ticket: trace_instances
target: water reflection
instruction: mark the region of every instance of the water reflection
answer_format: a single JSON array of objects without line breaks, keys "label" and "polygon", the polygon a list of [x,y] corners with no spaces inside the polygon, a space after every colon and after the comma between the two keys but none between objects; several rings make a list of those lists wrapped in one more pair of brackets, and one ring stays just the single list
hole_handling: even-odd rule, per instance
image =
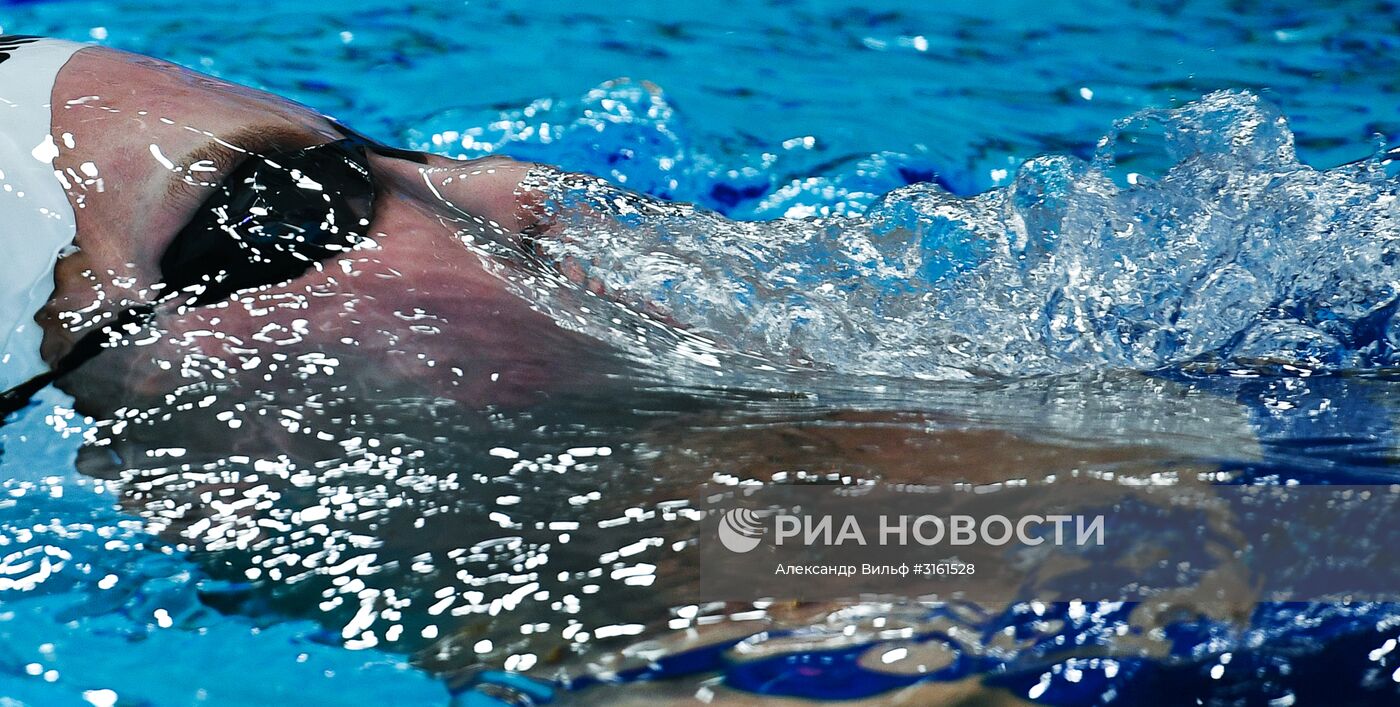
[{"label": "water reflection", "polygon": [[[470,408],[454,400],[307,395],[292,405],[286,397],[225,387],[215,403],[200,407],[203,395],[176,397],[165,409],[105,427],[83,456],[82,470],[119,486],[124,505],[156,533],[189,549],[214,578],[200,598],[209,606],[267,620],[310,616],[326,627],[327,640],[413,652],[420,663],[469,684],[484,666],[581,681],[669,674],[653,667],[658,658],[787,630],[829,632],[856,659],[875,648],[943,632],[955,638],[958,671],[937,667],[911,673],[949,679],[975,675],[994,664],[1027,667],[1048,659],[1043,646],[1067,633],[1064,621],[1032,620],[1035,630],[1006,644],[998,625],[1036,611],[1021,605],[943,607],[907,600],[892,605],[697,605],[677,599],[694,576],[688,564],[697,538],[689,504],[701,484],[749,479],[781,483],[801,480],[1046,481],[1074,476],[1157,479],[1226,470],[1249,477],[1290,478],[1324,464],[1357,472],[1383,464],[1395,448],[1370,412],[1387,383],[1369,378],[1245,379],[1217,385],[1125,374],[940,388],[921,396],[892,387],[866,391],[805,376],[786,396],[767,390],[614,389],[514,410]],[[1183,655],[1161,626],[1204,618],[1236,639],[1251,627],[1250,609],[1188,608],[1163,617],[1144,609],[1093,605],[1078,623],[1099,637],[1091,654],[1131,657]],[[791,654],[798,644],[759,637],[734,649],[742,656]],[[846,633],[854,612],[889,629],[904,612],[911,616],[904,632]],[[339,375],[320,372],[299,383],[334,390]],[[238,452],[229,450],[228,422],[240,419]],[[703,689],[692,680],[671,684],[666,690]]]},{"label": "water reflection", "polygon": [[[1197,304],[1201,328],[1175,338],[1135,330],[1116,350],[1097,323],[1066,344],[1063,299],[1021,313],[1049,326],[979,329],[996,302],[963,291],[964,316],[922,329],[903,317],[920,303],[915,285],[887,298],[851,267],[860,242],[829,222],[745,225],[720,233],[714,259],[696,258],[689,228],[709,217],[641,200],[614,204],[616,213],[575,203],[581,221],[541,235],[526,250],[482,232],[455,231],[456,244],[512,297],[463,305],[447,272],[423,272],[417,309],[374,308],[376,293],[326,280],[298,296],[273,288],[244,295],[221,311],[176,313],[147,347],[112,353],[129,378],[146,381],[147,397],[128,397],[93,434],[80,468],[119,487],[123,505],[152,532],[190,552],[214,580],[200,594],[205,605],[270,622],[311,617],[326,629],[325,641],[402,651],[461,686],[486,681],[503,693],[535,690],[487,668],[561,682],[607,704],[626,698],[595,683],[671,678],[657,690],[741,700],[746,692],[862,699],[900,688],[916,701],[1000,690],[1033,699],[1072,699],[1080,690],[1141,692],[1176,669],[1231,674],[1248,663],[1248,694],[1292,695],[1293,656],[1348,648],[1347,638],[1297,648],[1299,627],[1325,625],[1345,636],[1392,625],[1386,605],[1038,604],[949,604],[910,597],[834,604],[689,602],[682,591],[694,582],[695,494],[704,484],[898,481],[1056,484],[1073,477],[1116,482],[1391,480],[1390,377],[1314,356],[1305,331],[1239,354],[1256,321],[1237,321],[1232,288],[1205,307],[1197,289],[1158,289]],[[971,259],[916,267],[906,282],[933,289],[970,272],[988,293],[1007,258],[978,272],[976,247],[1004,237],[983,228],[925,250]],[[1018,352],[1050,375],[1009,377],[949,364],[959,353],[940,349],[952,321],[960,341]],[[230,343],[217,335],[215,316],[266,322],[261,338]],[[682,253],[619,251],[600,261],[598,251],[639,233]],[[349,271],[403,284],[371,250],[350,260]],[[1112,268],[1128,261],[1102,250],[1083,249],[1077,262]],[[305,336],[310,304],[342,325]],[[829,275],[845,295],[807,288],[803,279]],[[1348,362],[1376,362],[1380,349],[1353,348]],[[1384,288],[1363,289],[1366,321]],[[1075,235],[1072,208],[1054,235]],[[749,320],[736,302],[773,316]],[[422,247],[385,238],[384,249]],[[905,327],[890,338],[881,321]],[[1318,331],[1340,321],[1318,316]],[[512,317],[489,319],[509,303]]]}]

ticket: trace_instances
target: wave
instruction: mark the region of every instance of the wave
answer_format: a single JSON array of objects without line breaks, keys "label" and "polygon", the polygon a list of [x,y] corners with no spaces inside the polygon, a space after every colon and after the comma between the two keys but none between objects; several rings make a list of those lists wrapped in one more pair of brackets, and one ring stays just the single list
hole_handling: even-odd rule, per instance
[{"label": "wave", "polygon": [[[1283,371],[1367,369],[1395,365],[1400,337],[1396,322],[1400,213],[1388,155],[1323,171],[1300,162],[1287,121],[1273,105],[1247,92],[1216,92],[1176,109],[1142,111],[1116,123],[1090,160],[1068,155],[1045,155],[1023,162],[1008,186],[969,196],[956,195],[940,178],[903,186],[875,198],[877,184],[933,175],[910,172],[905,161],[881,155],[883,173],[859,162],[850,168],[867,182],[858,186],[842,176],[797,181],[762,198],[768,212],[811,213],[801,194],[824,198],[829,216],[734,222],[714,210],[640,194],[604,181],[555,172],[536,179],[554,228],[537,243],[543,256],[636,309],[656,313],[727,348],[854,374],[883,374],[938,379],[1071,373],[1091,369],[1262,367]],[[698,161],[671,128],[678,119],[657,91],[625,83],[604,87],[562,127],[558,110],[536,112],[533,128],[521,113],[489,147],[509,150],[552,130],[559,140],[576,128],[607,135],[605,124],[623,126],[602,142],[631,141],[634,156],[657,167],[639,178],[634,165],[628,186],[663,194],[677,190],[680,160]]]}]

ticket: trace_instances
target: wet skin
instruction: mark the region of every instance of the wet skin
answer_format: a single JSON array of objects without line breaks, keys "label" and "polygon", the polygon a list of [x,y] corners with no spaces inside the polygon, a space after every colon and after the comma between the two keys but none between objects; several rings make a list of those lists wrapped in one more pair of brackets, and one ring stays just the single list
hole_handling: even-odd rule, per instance
[{"label": "wet skin", "polygon": [[[379,191],[368,231],[375,242],[295,278],[206,307],[161,306],[148,331],[130,337],[141,343],[109,350],[62,382],[84,410],[102,416],[122,407],[171,407],[165,396],[192,382],[209,381],[209,369],[187,370],[191,358],[235,368],[228,376],[262,382],[269,358],[280,353],[310,353],[339,362],[336,374],[306,387],[335,383],[333,394],[352,407],[363,390],[389,400],[419,396],[524,410],[569,387],[611,400],[602,386],[616,365],[599,342],[565,329],[509,286],[521,265],[469,245],[487,242],[524,252],[521,232],[533,225],[520,203],[519,184],[533,166],[501,158],[464,162],[426,155],[421,161],[370,155]],[[44,356],[55,362],[85,333],[135,303],[155,301],[161,255],[219,182],[242,158],[331,142],[344,136],[327,118],[289,101],[197,74],[158,60],[95,47],[79,51],[59,75],[53,94],[53,136],[77,221],[77,250],[58,262],[54,297],[38,318],[45,328]],[[607,492],[619,507],[684,497],[718,472],[765,480],[782,471],[840,472],[890,480],[967,478],[987,482],[1123,461],[1113,449],[1101,454],[1027,441],[1009,433],[945,429],[915,413],[866,412],[858,414],[819,413],[776,424],[743,424],[723,417],[712,426],[680,414],[620,437],[650,443],[662,453],[633,469],[616,469],[572,482],[586,485],[633,480]],[[83,470],[124,480],[124,502],[174,537],[197,521],[252,527],[270,510],[290,510],[305,490],[272,478],[272,488],[287,496],[269,508],[217,506],[198,500],[202,494],[236,497],[254,482],[235,473],[192,480],[178,508],[164,478],[181,470],[143,451],[176,443],[189,450],[179,463],[208,462],[222,472],[226,455],[269,451],[305,459],[333,458],[338,448],[256,417],[236,434],[220,423],[197,424],[197,414],[156,420],[148,430],[113,431],[112,457],[88,455]],[[447,487],[403,508],[405,517],[449,508],[450,533],[415,529],[411,522],[380,526],[381,517],[345,520],[344,535],[371,536],[391,544],[400,560],[469,543],[470,531],[487,536],[479,506],[460,502],[473,491]],[[965,683],[952,688],[927,685],[910,703],[963,698],[979,688]],[[533,487],[529,506],[545,508],[569,495],[554,479]],[[480,439],[442,434],[467,448],[459,457],[471,460],[496,441],[494,429]],[[569,448],[579,442],[563,434],[541,440],[541,447]],[[311,394],[278,396],[276,404],[293,410]],[[432,472],[451,476],[459,470],[455,459]],[[457,621],[444,617],[442,636],[459,628]],[[699,645],[718,638],[704,632],[691,638]],[[462,652],[448,662],[473,662],[476,656]],[[733,704],[747,703],[752,696],[728,695]],[[344,432],[332,418],[324,429]],[[369,417],[369,433],[384,429]],[[389,585],[403,578],[385,572]],[[611,692],[600,703],[622,700]]]},{"label": "wet skin", "polygon": [[[368,230],[376,245],[313,269],[298,279],[243,294],[220,305],[182,310],[163,304],[153,324],[161,335],[143,345],[110,351],[63,382],[84,408],[100,413],[144,395],[161,395],[181,382],[160,364],[197,353],[242,362],[290,341],[346,361],[370,361],[376,378],[400,372],[432,390],[458,399],[524,402],[560,378],[587,343],[561,330],[506,289],[497,271],[510,265],[491,261],[462,243],[475,238],[514,244],[526,223],[514,191],[532,165],[498,157],[466,162],[424,155],[421,162],[371,153],[378,194]],[[64,175],[77,222],[76,251],[58,262],[54,297],[38,317],[45,330],[43,355],[56,362],[83,333],[131,305],[156,300],[160,256],[224,176],[250,154],[267,154],[330,142],[345,137],[327,118],[292,102],[195,73],[155,59],[92,46],[77,52],[60,73],[53,91],[52,134],[59,151],[54,167]]]},{"label": "wet skin", "polygon": [[[374,243],[320,264],[294,280],[243,293],[210,307],[159,306],[154,321],[61,382],[84,410],[103,417],[120,408],[170,406],[169,395],[194,382],[271,382],[269,362],[274,356],[311,354],[336,363],[333,375],[313,384],[278,371],[288,402],[307,397],[325,382],[339,398],[377,397],[380,401],[444,398],[475,408],[527,409],[563,390],[606,400],[619,399],[618,362],[603,343],[563,327],[511,286],[522,273],[521,261],[495,256],[469,244],[489,242],[524,254],[524,231],[535,227],[521,182],[535,165],[497,157],[467,162],[420,154],[412,159],[370,153],[378,191],[368,231]],[[52,134],[77,222],[76,250],[57,264],[55,295],[38,317],[45,329],[44,356],[53,363],[82,335],[133,304],[157,300],[161,255],[225,175],[250,155],[292,150],[342,139],[345,134],[326,117],[285,99],[202,75],[156,59],[98,47],[79,50],[59,74],[53,91]],[[919,414],[895,411],[863,413],[853,425],[838,412],[819,413],[811,426],[724,427],[698,436],[691,474],[666,474],[680,484],[739,469],[755,479],[796,468],[858,469],[885,479],[961,478],[982,481],[1058,467],[1038,445],[1008,434],[929,429]],[[205,431],[210,453],[227,452],[259,436],[246,426],[234,436],[220,425]],[[682,421],[652,425],[648,434],[665,439],[668,429],[687,429]],[[606,296],[567,271],[562,276]],[[202,431],[183,426],[180,435],[195,438]],[[269,441],[283,433],[274,425]]]}]

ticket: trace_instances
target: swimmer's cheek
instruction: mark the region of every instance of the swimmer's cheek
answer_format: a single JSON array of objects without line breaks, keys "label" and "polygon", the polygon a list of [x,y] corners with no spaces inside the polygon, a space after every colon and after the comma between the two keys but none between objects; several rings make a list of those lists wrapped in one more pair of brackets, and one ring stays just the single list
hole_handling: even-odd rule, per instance
[{"label": "swimmer's cheek", "polygon": [[[72,377],[69,387],[95,411],[138,405],[163,406],[173,400],[198,399],[226,388],[337,388],[336,396],[435,396],[475,405],[526,405],[563,387],[592,385],[609,374],[614,359],[593,340],[560,327],[507,288],[502,280],[483,268],[481,255],[458,243],[449,231],[416,228],[401,219],[395,229],[391,211],[384,210],[384,227],[392,233],[376,248],[318,268],[289,283],[243,293],[221,305],[184,310],[162,307],[150,331],[131,338],[141,342],[108,350]],[[300,370],[310,371],[306,379],[296,378]]]},{"label": "swimmer's cheek", "polygon": [[74,397],[78,411],[96,417],[110,417],[122,409],[140,410],[156,407],[164,400],[165,395],[179,389],[178,366],[165,364],[171,360],[165,355],[155,355],[151,345],[123,345],[105,351],[100,358],[68,375],[58,383],[58,387]]},{"label": "swimmer's cheek", "polygon": [[79,409],[89,414],[108,416],[120,408],[140,409],[161,407],[176,397],[198,390],[213,391],[238,384],[240,367],[246,353],[252,350],[246,343],[244,331],[224,331],[227,310],[220,308],[201,308],[177,311],[167,308],[158,311],[154,319],[66,377],[59,386],[76,399]]}]

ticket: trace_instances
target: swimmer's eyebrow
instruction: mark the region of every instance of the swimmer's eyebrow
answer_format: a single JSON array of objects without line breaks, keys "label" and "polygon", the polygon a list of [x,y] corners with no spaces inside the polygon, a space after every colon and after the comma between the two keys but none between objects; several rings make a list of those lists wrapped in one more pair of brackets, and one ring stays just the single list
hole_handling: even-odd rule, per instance
[{"label": "swimmer's eyebrow", "polygon": [[[313,129],[282,124],[274,125],[249,125],[240,127],[222,136],[191,128],[185,128],[203,135],[208,139],[199,146],[189,151],[173,164],[183,168],[177,179],[168,181],[167,196],[176,197],[192,193],[203,195],[206,189],[216,186],[248,157],[307,147],[328,139]],[[192,172],[191,166],[206,162],[208,168]]]}]

